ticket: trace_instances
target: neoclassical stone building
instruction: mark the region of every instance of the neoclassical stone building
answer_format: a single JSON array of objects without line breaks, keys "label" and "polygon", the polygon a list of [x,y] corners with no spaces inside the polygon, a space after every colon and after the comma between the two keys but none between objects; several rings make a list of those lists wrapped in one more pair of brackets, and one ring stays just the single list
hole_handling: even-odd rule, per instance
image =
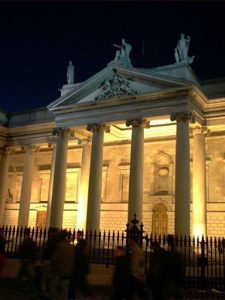
[{"label": "neoclassical stone building", "polygon": [[104,230],[124,230],[127,222],[136,214],[145,226],[145,231],[151,233],[181,233],[201,235],[225,236],[225,79],[200,81],[187,62],[177,59],[175,64],[148,69],[132,67],[128,54],[119,50],[115,59],[102,70],[82,83],[74,83],[71,63],[68,68],[68,83],[62,87],[60,97],[45,108],[12,114],[0,113],[0,136],[1,158],[0,187],[0,223],[7,225],[20,225],[99,229]]}]

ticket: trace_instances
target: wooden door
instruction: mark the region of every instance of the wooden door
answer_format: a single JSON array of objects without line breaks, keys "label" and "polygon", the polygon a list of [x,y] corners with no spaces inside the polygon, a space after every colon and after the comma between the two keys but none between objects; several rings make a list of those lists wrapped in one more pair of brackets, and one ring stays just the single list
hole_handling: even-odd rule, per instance
[{"label": "wooden door", "polygon": [[153,235],[159,235],[163,236],[164,234],[166,235],[168,231],[168,219],[167,210],[166,206],[162,203],[160,203],[155,206],[153,210],[152,227],[152,231]]},{"label": "wooden door", "polygon": [[47,211],[38,211],[37,213],[37,217],[36,226],[40,228],[46,227]]}]

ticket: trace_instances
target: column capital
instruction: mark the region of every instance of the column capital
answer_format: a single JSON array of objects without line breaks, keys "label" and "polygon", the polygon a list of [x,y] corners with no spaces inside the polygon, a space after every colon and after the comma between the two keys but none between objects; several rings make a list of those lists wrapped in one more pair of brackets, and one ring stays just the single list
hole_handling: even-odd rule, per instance
[{"label": "column capital", "polygon": [[52,133],[54,134],[52,135],[55,135],[59,137],[59,136],[63,136],[65,134],[70,132],[70,129],[68,128],[56,127],[58,128],[53,129]]},{"label": "column capital", "polygon": [[6,147],[4,147],[0,149],[0,159],[5,158],[13,153],[14,150],[12,148]]},{"label": "column capital", "polygon": [[91,132],[98,132],[102,127],[106,133],[109,133],[110,131],[110,126],[108,126],[104,123],[96,123],[92,124],[88,124],[87,126],[87,130]]},{"label": "column capital", "polygon": [[32,144],[27,144],[29,145],[25,145],[24,148],[26,152],[29,151],[31,151],[36,152],[40,150],[40,147],[36,145]]},{"label": "column capital", "polygon": [[4,155],[11,154],[14,152],[14,148],[8,147],[4,146],[6,147],[1,148],[0,151],[0,155]]},{"label": "column capital", "polygon": [[90,137],[88,137],[84,139],[78,139],[78,145],[84,145],[89,144],[87,145],[91,144],[92,138]]},{"label": "column capital", "polygon": [[141,127],[146,128],[150,128],[150,121],[149,121],[145,119],[133,118],[134,119],[129,119],[126,121],[126,125],[127,127],[132,126],[134,128]]},{"label": "column capital", "polygon": [[190,131],[192,135],[197,134],[203,134],[204,136],[208,136],[210,133],[210,129],[206,126],[196,126],[191,128],[190,127]]},{"label": "column capital", "polygon": [[188,112],[178,112],[176,113],[172,113],[170,117],[171,122],[172,121],[176,121],[177,123],[181,122],[185,122],[190,121],[193,123],[195,123],[195,119],[192,113]]},{"label": "column capital", "polygon": [[56,149],[56,144],[52,142],[49,142],[48,144],[48,148],[52,149],[52,150]]}]

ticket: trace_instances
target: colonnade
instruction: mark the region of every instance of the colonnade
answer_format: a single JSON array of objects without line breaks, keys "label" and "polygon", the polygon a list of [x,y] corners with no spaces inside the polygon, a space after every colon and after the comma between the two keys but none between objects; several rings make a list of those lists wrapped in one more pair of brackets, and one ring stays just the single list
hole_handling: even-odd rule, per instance
[{"label": "colonnade", "polygon": [[[83,142],[83,148],[79,194],[78,198],[77,227],[100,230],[101,194],[104,136],[105,132],[109,132],[110,128],[100,123],[88,125],[86,129],[92,132],[92,144],[88,141]],[[171,115],[171,120],[177,122],[176,145],[175,193],[175,234],[190,234],[190,140],[189,135],[190,133],[189,122],[192,117],[189,113],[184,112]],[[50,185],[52,185],[52,191],[49,195],[47,218],[47,225],[51,227],[62,227],[65,197],[66,179],[67,155],[69,135],[69,129],[65,128],[58,128],[56,131],[57,137],[56,148],[53,153],[52,166],[50,178]],[[150,128],[149,122],[144,119],[134,119],[127,120],[126,125],[132,127],[130,166],[129,196],[128,205],[128,222],[132,219],[135,213],[140,222],[142,219],[143,177],[144,149],[144,128]],[[206,234],[206,192],[205,157],[205,130],[201,127],[196,127],[193,132],[193,234]],[[20,205],[19,210],[18,225],[28,225],[30,205],[31,190],[35,148],[34,146],[28,146],[26,147]],[[0,191],[0,223],[3,224],[3,216],[6,194],[7,175],[9,166],[9,151],[6,149],[1,158]]]}]

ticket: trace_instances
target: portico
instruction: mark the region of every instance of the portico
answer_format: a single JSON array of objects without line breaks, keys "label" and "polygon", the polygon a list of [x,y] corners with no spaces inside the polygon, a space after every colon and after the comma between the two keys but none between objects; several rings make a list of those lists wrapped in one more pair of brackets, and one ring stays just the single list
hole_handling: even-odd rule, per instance
[{"label": "portico", "polygon": [[[89,125],[82,129],[74,127],[57,130],[55,164],[54,170],[50,170],[55,174],[50,174],[53,178],[52,190],[51,209],[46,213],[51,215],[49,226],[54,227],[62,227],[65,222],[65,207],[69,205],[66,202],[66,176],[68,163],[70,160],[68,153],[72,151],[79,152],[80,176],[80,184],[78,196],[78,202],[74,211],[74,227],[80,228],[101,229],[104,223],[105,207],[113,206],[114,208],[119,207],[118,216],[121,215],[120,224],[116,225],[118,229],[123,221],[124,225],[135,212],[140,218],[145,223],[151,223],[150,218],[146,221],[146,215],[151,214],[147,211],[150,207],[150,198],[157,198],[157,189],[152,192],[153,196],[148,196],[148,191],[146,194],[146,181],[149,176],[151,177],[150,170],[146,170],[146,161],[144,153],[149,152],[152,143],[157,143],[158,137],[156,131],[162,134],[167,126],[166,132],[172,134],[166,137],[165,144],[172,144],[175,151],[175,144],[183,145],[189,142],[189,130],[186,128],[186,135],[183,133],[176,137],[176,127],[179,126],[179,122],[169,120],[169,116],[162,116],[157,119],[157,117],[149,118],[151,124],[150,128],[143,128],[147,126],[137,120],[126,120],[122,123],[118,124],[109,123],[109,125]],[[168,181],[172,184],[172,191],[167,190],[167,194],[163,195],[158,194],[158,203],[166,201],[168,206],[174,210],[177,204],[177,212],[174,212],[176,222],[174,225],[179,224],[178,229],[183,228],[187,234],[190,229],[190,199],[188,196],[190,192],[190,185],[182,180],[179,184],[179,179],[183,179],[187,174],[178,173],[178,181],[179,187],[184,184],[182,190],[178,188],[172,183],[173,175],[168,177]],[[119,198],[128,188],[128,197],[121,202],[120,198],[114,203],[110,203],[106,197],[103,201],[102,196],[103,189],[108,197],[115,197],[115,193],[109,191],[105,186],[110,184],[106,177],[103,180],[103,169],[107,168],[108,176],[111,171],[108,161],[110,161],[114,158],[108,156],[109,151],[116,148],[119,149],[126,148],[126,156],[123,152],[121,157],[113,157],[117,159],[117,170],[119,177],[119,181],[111,183],[113,189],[114,184],[118,185],[120,190],[117,196]],[[190,161],[189,152],[184,153],[178,149],[173,159],[177,167],[179,173],[181,169],[186,172],[190,166]],[[164,172],[170,168],[171,163],[162,162],[162,166],[159,165],[159,172]],[[142,133],[134,132],[134,128],[139,130],[140,127],[128,127],[131,123],[135,126],[135,121],[137,126],[141,126]],[[27,169],[31,169],[33,162],[28,159],[26,162]],[[167,232],[171,232],[174,230],[173,225],[167,225]],[[75,137],[69,135],[70,130],[75,130]],[[173,202],[173,191],[175,191],[177,202]],[[126,172],[121,174],[121,166],[125,166]],[[157,174],[154,174],[152,180],[157,180]],[[150,158],[148,153],[147,158],[153,160],[153,154]],[[23,206],[20,205],[20,211],[24,211]],[[28,224],[29,211],[26,215]],[[184,202],[185,190],[186,192],[186,202]],[[26,185],[23,192],[27,192]],[[150,231],[153,224],[149,224]],[[166,155],[161,151],[162,157]],[[168,176],[163,175],[163,180]],[[122,150],[117,151],[119,155]],[[185,162],[186,165],[179,166]],[[172,200],[161,200],[168,198]],[[186,160],[183,158],[187,155]],[[151,189],[149,182],[148,187]],[[163,182],[162,185],[167,186]],[[172,192],[172,196],[168,194]],[[81,139],[81,132],[83,136]]]},{"label": "portico", "polygon": [[[119,55],[102,70],[82,83],[74,83],[73,64],[69,64],[67,75],[68,83],[62,87],[60,97],[43,109],[28,113],[14,114],[8,122],[8,127],[1,126],[3,139],[1,143],[2,152],[1,159],[0,190],[1,223],[7,225],[40,226],[61,227],[98,230],[124,230],[126,224],[135,216],[144,224],[146,232],[156,234],[175,233],[185,235],[225,235],[225,191],[220,183],[223,177],[223,166],[225,149],[222,142],[225,138],[223,110],[225,106],[224,98],[210,98],[206,96],[213,92],[211,86],[200,83],[192,70],[186,63],[191,61],[186,57],[187,62],[179,61],[171,65],[150,69],[134,68],[124,51],[123,56]],[[219,165],[220,171],[216,172]]]}]

